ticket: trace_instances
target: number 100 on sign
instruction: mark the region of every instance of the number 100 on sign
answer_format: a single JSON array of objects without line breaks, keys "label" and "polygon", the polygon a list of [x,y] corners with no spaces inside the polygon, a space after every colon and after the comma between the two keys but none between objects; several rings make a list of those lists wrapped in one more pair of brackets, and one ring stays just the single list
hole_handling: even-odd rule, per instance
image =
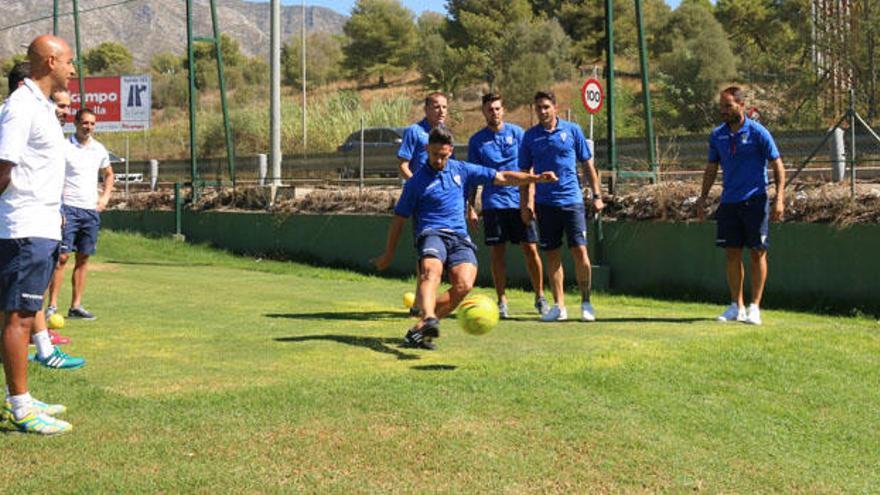
[{"label": "number 100 on sign", "polygon": [[598,80],[591,78],[585,82],[581,89],[581,95],[583,104],[588,113],[595,114],[600,110],[602,106],[604,98],[604,93],[601,85]]}]

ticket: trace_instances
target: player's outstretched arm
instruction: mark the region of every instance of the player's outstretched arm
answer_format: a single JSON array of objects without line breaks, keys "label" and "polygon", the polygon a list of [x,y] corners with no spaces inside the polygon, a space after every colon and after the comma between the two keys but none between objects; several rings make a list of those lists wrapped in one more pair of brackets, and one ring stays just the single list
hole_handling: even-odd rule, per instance
[{"label": "player's outstretched arm", "polygon": [[710,190],[716,179],[719,163],[717,162],[708,162],[708,163],[704,172],[702,185],[701,194],[697,200],[695,206],[697,217],[701,221],[705,219],[705,204]]},{"label": "player's outstretched arm", "polygon": [[383,271],[388,268],[393,260],[397,244],[398,244],[406,219],[406,218],[398,215],[394,215],[389,228],[385,251],[382,255],[371,260],[371,263],[375,266],[378,271]]},{"label": "player's outstretched arm", "polygon": [[498,171],[493,183],[500,186],[519,186],[537,183],[547,183],[556,182],[558,179],[554,172],[548,171],[541,173],[539,176],[529,172],[513,171]]}]

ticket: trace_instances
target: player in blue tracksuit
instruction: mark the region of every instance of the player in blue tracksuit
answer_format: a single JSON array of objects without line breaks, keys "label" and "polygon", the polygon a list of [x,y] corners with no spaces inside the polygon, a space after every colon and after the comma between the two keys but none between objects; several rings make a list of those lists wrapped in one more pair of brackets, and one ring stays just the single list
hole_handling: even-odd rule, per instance
[{"label": "player in blue tracksuit", "polygon": [[[722,90],[719,97],[720,114],[724,123],[713,130],[709,138],[708,164],[704,174],[701,194],[696,205],[698,217],[704,218],[706,199],[715,180],[719,164],[723,172],[720,204],[716,212],[717,231],[716,245],[725,249],[727,279],[732,303],[718,319],[722,321],[739,321],[761,325],[760,304],[767,275],[767,250],[769,246],[769,220],[778,221],[783,219],[785,175],[784,164],[771,134],[760,124],[746,117],[743,90],[736,85]],[[751,266],[751,304],[745,309],[743,287],[744,272],[742,253],[744,247],[750,248]],[[767,193],[768,180],[767,171],[768,165],[774,167],[776,194],[771,208]]]},{"label": "player in blue tracksuit", "polygon": [[407,180],[427,161],[427,152],[426,148],[430,131],[438,125],[444,125],[448,114],[448,107],[447,98],[443,93],[433,92],[426,96],[424,104],[425,118],[405,129],[398,152],[400,177]]},{"label": "player in blue tracksuit", "polygon": [[[535,294],[535,306],[541,316],[550,309],[543,293],[543,276],[541,260],[537,250],[538,235],[535,219],[527,213],[534,208],[528,204],[529,193],[527,188],[523,191],[526,201],[521,201],[521,188],[490,185],[483,186],[481,198],[485,243],[491,250],[491,270],[498,300],[499,313],[502,318],[508,318],[508,308],[506,294],[506,277],[505,254],[507,243],[520,244]],[[496,93],[488,93],[482,98],[482,111],[487,125],[469,139],[468,162],[499,170],[519,170],[518,155],[524,132],[519,126],[504,121],[504,108],[501,96]],[[476,191],[473,191],[471,200],[475,198]]]},{"label": "player in blue tracksuit", "polygon": [[[430,349],[436,348],[431,340],[439,336],[439,319],[451,313],[472,288],[477,272],[476,247],[468,235],[465,217],[465,192],[478,185],[522,185],[541,182],[554,182],[556,175],[549,171],[539,175],[517,171],[499,171],[452,159],[453,136],[445,127],[439,126],[431,130],[427,148],[429,157],[425,166],[419,169],[405,185],[395,208],[384,253],[373,261],[379,271],[386,269],[393,261],[394,253],[407,218],[413,217],[420,268],[417,302],[422,311],[421,320],[405,334],[405,344],[412,347]],[[445,271],[451,287],[441,295],[436,294]]]},{"label": "player in blue tracksuit", "polygon": [[526,131],[519,155],[519,165],[521,169],[536,172],[553,171],[559,178],[557,183],[536,185],[534,189],[534,201],[540,240],[540,246],[545,255],[545,269],[549,276],[555,305],[542,317],[542,321],[559,321],[567,319],[563,286],[564,275],[561,260],[561,251],[563,232],[575,263],[576,275],[581,295],[581,321],[595,321],[595,313],[590,301],[591,281],[591,267],[587,248],[585,208],[576,165],[581,161],[592,192],[592,206],[597,212],[605,208],[601,196],[598,175],[592,161],[592,155],[581,128],[575,123],[558,118],[558,110],[555,97],[551,92],[537,92],[534,98],[535,108],[539,124]]}]

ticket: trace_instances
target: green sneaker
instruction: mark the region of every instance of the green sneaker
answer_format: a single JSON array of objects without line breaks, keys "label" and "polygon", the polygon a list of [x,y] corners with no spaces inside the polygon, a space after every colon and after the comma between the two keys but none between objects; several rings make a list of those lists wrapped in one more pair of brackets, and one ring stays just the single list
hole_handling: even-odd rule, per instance
[{"label": "green sneaker", "polygon": [[[64,413],[68,410],[64,405],[58,404],[49,404],[32,398],[32,409],[33,411],[51,416],[59,415]],[[11,402],[6,401],[2,413],[2,418],[11,420],[13,417]]]},{"label": "green sneaker", "polygon": [[53,353],[45,359],[41,359],[35,354],[29,356],[29,360],[36,362],[46,367],[56,369],[77,369],[83,367],[85,364],[85,359],[71,356],[61,351],[59,347],[56,346]]},{"label": "green sneaker", "polygon": [[10,418],[11,423],[22,432],[39,434],[44,435],[55,435],[69,432],[73,428],[71,424],[57,419],[42,413],[32,412],[18,421],[14,417]]}]

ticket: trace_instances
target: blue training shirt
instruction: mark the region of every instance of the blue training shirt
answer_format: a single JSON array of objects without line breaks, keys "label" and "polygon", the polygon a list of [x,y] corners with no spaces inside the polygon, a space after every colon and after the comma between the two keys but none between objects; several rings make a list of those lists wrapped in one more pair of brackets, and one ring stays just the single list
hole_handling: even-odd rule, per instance
[{"label": "blue training shirt", "polygon": [[[504,123],[501,129],[497,133],[487,127],[477,132],[469,139],[468,161],[486,167],[501,171],[519,171],[518,159],[519,149],[522,142],[524,133],[522,128],[514,124]],[[490,183],[484,186],[481,197],[483,210],[520,208],[519,187],[515,186],[496,186]]]},{"label": "blue training shirt", "polygon": [[720,163],[723,174],[722,180],[723,188],[720,203],[742,202],[756,194],[765,194],[768,183],[767,167],[768,161],[781,157],[770,132],[760,124],[746,117],[744,124],[736,133],[732,133],[727,123],[718,126],[710,133],[709,140],[708,161]]},{"label": "blue training shirt", "polygon": [[496,170],[449,158],[445,169],[439,172],[430,166],[421,167],[403,186],[403,190],[394,210],[395,214],[404,217],[413,217],[416,236],[427,230],[442,230],[451,231],[468,236],[465,218],[465,192],[479,185],[484,185],[495,180]]},{"label": "blue training shirt", "polygon": [[535,197],[536,204],[560,206],[583,203],[583,198],[577,174],[577,163],[589,160],[592,156],[582,130],[578,124],[558,118],[556,128],[552,131],[548,131],[540,123],[525,132],[519,154],[519,167],[524,170],[532,168],[536,174],[551,170],[558,176],[559,182],[536,184]]},{"label": "blue training shirt", "polygon": [[398,158],[409,161],[410,170],[413,174],[426,163],[428,158],[427,149],[429,134],[432,129],[432,127],[426,118],[406,128],[397,154]]}]

